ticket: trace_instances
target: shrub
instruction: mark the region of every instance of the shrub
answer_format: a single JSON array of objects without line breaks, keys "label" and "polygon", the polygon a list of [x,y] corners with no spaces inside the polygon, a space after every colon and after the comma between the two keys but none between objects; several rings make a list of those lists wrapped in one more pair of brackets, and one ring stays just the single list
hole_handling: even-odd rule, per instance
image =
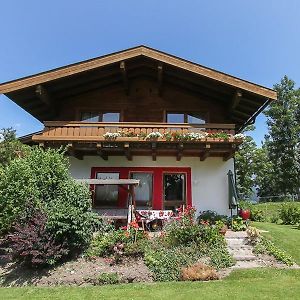
[{"label": "shrub", "polygon": [[263,222],[266,221],[266,218],[263,211],[260,209],[259,209],[253,205],[251,209],[251,215],[250,219],[253,221]]},{"label": "shrub", "polygon": [[247,227],[244,220],[240,217],[239,216],[235,216],[232,218],[231,225],[231,229],[234,231],[245,231]]},{"label": "shrub", "polygon": [[264,237],[261,237],[259,242],[255,245],[254,250],[255,253],[264,254],[268,254],[273,256],[279,261],[280,261],[289,266],[293,265],[294,263],[291,257],[289,256],[283,251],[276,246],[275,246],[273,242]]},{"label": "shrub", "polygon": [[43,210],[47,217],[46,228],[47,233],[55,238],[56,242],[66,246],[70,252],[76,252],[80,251],[88,245],[92,236],[93,229],[99,223],[97,215],[92,213],[90,192],[87,186],[76,183],[70,176],[68,169],[69,165],[62,150],[49,149],[45,151],[41,148],[35,147],[23,158],[12,160],[3,170],[3,175],[0,180],[0,232],[4,233],[9,231],[13,223],[21,217],[28,220],[27,211],[23,209],[29,202],[32,207]]},{"label": "shrub", "polygon": [[215,246],[209,247],[207,254],[210,258],[210,265],[217,269],[227,268],[234,265],[234,260],[232,256],[229,253],[225,244],[225,242],[221,241],[217,244],[213,245]]},{"label": "shrub", "polygon": [[99,284],[118,284],[120,281],[119,275],[115,272],[113,273],[102,273],[98,276],[98,280]]},{"label": "shrub", "polygon": [[208,210],[201,212],[197,219],[199,223],[203,223],[203,221],[205,222],[209,222],[209,224],[214,224],[218,221],[221,221],[225,223],[226,224],[228,224],[228,217],[224,215],[220,215],[214,211]]},{"label": "shrub", "polygon": [[193,265],[182,269],[181,274],[181,280],[186,281],[201,281],[214,280],[219,279],[219,277],[215,269],[202,263],[197,263]]},{"label": "shrub", "polygon": [[30,218],[25,223],[21,222],[15,225],[14,226],[12,232],[5,237],[2,244],[8,251],[7,257],[27,264],[32,267],[37,266],[53,265],[63,257],[69,253],[69,249],[67,248],[65,243],[58,243],[55,238],[55,236],[49,233],[46,229],[47,217],[45,213],[41,211],[35,210]]},{"label": "shrub", "polygon": [[282,221],[283,224],[289,225],[293,225],[298,223],[299,221],[300,223],[300,209],[292,202],[288,203],[283,203],[280,208],[279,211],[279,216]]},{"label": "shrub", "polygon": [[270,220],[270,222],[277,224],[280,223],[280,218],[278,213],[273,213],[275,214],[271,215]]},{"label": "shrub", "polygon": [[[107,232],[103,232],[99,231],[95,233],[93,238],[88,249],[87,248],[86,255],[89,257],[98,256],[102,257],[112,255],[116,256],[119,248],[118,245],[122,244],[122,254],[129,255],[131,252],[137,255],[144,252],[144,247],[146,247],[146,243],[147,237],[143,232],[131,227],[129,231],[120,229],[118,230],[112,229]],[[116,245],[118,249],[114,250]]]},{"label": "shrub", "polygon": [[150,248],[146,251],[144,260],[146,264],[152,272],[155,281],[174,281],[179,280],[180,276],[181,269],[186,266],[195,263],[199,258],[202,254],[199,250],[196,245],[191,245],[187,247],[183,246],[168,248],[163,247],[156,249]]}]

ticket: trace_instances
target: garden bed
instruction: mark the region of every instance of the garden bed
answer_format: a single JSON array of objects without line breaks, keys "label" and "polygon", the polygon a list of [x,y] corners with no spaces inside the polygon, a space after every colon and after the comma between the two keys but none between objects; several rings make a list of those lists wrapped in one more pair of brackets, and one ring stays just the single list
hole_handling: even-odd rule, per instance
[{"label": "garden bed", "polygon": [[99,284],[98,277],[104,273],[117,273],[121,283],[142,282],[151,282],[153,281],[151,273],[144,263],[143,259],[139,258],[126,258],[117,264],[111,264],[109,259],[99,257],[94,259],[88,259],[80,258],[65,263],[54,268],[38,269],[34,270],[20,264],[14,263],[1,264],[0,268],[1,284],[5,286],[25,286],[29,285],[44,286],[71,285],[82,286]]}]

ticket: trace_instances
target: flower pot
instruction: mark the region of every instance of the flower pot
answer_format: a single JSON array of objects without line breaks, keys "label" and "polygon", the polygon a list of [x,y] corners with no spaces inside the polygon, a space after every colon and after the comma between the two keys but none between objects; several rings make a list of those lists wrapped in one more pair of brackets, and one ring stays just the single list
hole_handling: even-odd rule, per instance
[{"label": "flower pot", "polygon": [[239,212],[240,217],[244,220],[248,220],[250,217],[251,213],[250,209],[240,209]]}]

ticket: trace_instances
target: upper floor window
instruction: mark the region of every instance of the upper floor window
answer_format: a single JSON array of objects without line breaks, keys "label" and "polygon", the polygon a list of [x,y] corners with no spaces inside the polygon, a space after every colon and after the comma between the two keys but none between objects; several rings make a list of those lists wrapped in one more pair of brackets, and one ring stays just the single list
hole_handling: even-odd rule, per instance
[{"label": "upper floor window", "polygon": [[166,117],[167,123],[180,123],[199,124],[205,124],[206,122],[204,116],[203,118],[203,113],[195,112],[191,112],[193,113],[167,113],[167,115]]},{"label": "upper floor window", "polygon": [[120,120],[120,113],[118,112],[83,112],[82,111],[80,120],[82,121],[91,122],[119,122]]}]

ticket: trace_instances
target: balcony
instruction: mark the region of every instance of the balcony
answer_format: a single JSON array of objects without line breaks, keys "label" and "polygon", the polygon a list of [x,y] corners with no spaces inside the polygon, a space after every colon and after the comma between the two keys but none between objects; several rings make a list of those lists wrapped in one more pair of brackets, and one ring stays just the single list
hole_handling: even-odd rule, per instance
[{"label": "balcony", "polygon": [[187,124],[147,123],[143,122],[112,123],[60,121],[48,121],[44,123],[45,127],[42,133],[34,135],[31,140],[43,146],[66,145],[68,148],[68,153],[80,159],[85,155],[98,155],[107,160],[109,156],[120,155],[125,155],[130,161],[134,155],[151,155],[154,161],[157,156],[163,156],[176,155],[178,161],[184,156],[199,156],[201,161],[210,156],[221,157],[226,160],[232,157],[236,149],[237,145],[241,144],[242,140],[239,136],[235,136],[234,124],[205,124],[201,125]]}]

